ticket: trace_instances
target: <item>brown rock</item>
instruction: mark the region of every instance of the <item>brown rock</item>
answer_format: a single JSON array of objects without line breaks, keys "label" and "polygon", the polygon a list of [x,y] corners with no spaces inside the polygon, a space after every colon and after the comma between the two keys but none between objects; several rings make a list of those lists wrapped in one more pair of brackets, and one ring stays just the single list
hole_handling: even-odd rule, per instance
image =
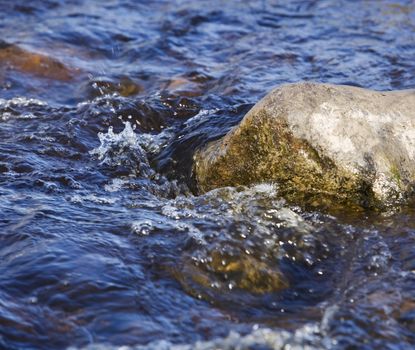
[{"label": "brown rock", "polygon": [[31,52],[21,48],[19,46],[2,42],[0,45],[0,64],[8,69],[15,70],[25,73],[31,74],[43,78],[64,81],[72,80],[79,72],[79,70],[69,68],[59,61],[53,58],[43,54]]}]

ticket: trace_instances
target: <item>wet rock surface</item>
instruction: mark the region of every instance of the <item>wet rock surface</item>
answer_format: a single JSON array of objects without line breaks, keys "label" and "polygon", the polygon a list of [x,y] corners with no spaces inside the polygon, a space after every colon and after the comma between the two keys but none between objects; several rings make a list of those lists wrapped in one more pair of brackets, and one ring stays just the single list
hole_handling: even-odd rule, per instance
[{"label": "wet rock surface", "polygon": [[22,48],[17,45],[5,42],[0,40],[0,63],[2,67],[11,70],[33,75],[42,78],[51,79],[61,81],[70,81],[80,74],[80,70],[67,67],[61,62],[47,55],[29,51]]},{"label": "wet rock surface", "polygon": [[336,201],[353,203],[367,207],[400,201],[412,193],[415,179],[415,90],[407,90],[388,92],[378,92],[349,86],[311,83],[286,84],[273,90],[249,111],[239,125],[233,128],[225,137],[209,144],[194,155],[194,171],[200,192],[205,192],[217,187],[247,185],[264,181],[275,181],[286,198],[302,203],[319,204]]}]

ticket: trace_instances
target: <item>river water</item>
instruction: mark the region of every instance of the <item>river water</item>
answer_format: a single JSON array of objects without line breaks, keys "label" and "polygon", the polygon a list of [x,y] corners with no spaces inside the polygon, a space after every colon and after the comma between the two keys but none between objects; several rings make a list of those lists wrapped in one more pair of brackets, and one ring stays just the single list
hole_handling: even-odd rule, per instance
[{"label": "river water", "polygon": [[415,88],[415,5],[414,1],[358,0],[230,1],[38,0],[0,0],[0,297],[0,348],[11,349],[152,349],[406,349],[415,347],[415,211],[413,205],[390,208],[381,212],[343,208],[306,208],[300,203],[288,203],[278,195],[278,184],[258,184],[249,188],[223,188],[198,196],[191,172],[193,150],[225,134],[270,88],[283,83],[307,80],[353,85],[382,90]]}]

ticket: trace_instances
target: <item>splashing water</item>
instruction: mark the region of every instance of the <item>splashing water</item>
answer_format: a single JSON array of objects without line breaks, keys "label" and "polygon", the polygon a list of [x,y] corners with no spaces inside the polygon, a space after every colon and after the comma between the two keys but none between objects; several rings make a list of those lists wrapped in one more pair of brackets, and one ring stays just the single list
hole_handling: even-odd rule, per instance
[{"label": "splashing water", "polygon": [[100,146],[89,152],[99,160],[100,160],[102,165],[107,165],[111,167],[115,167],[124,166],[130,169],[131,174],[148,177],[154,173],[151,168],[146,153],[140,144],[139,135],[133,131],[134,129],[129,121],[124,123],[125,127],[120,133],[115,133],[112,126],[109,127],[107,133],[99,133],[98,137],[100,141]]},{"label": "splashing water", "polygon": [[[0,1],[0,28],[7,43],[0,41],[0,349],[12,349],[162,349],[384,349],[403,350],[415,348],[415,207],[396,207],[392,213],[357,212],[340,209],[331,215],[307,211],[280,198],[276,184],[219,189],[197,196],[193,194],[192,157],[196,149],[219,138],[239,122],[251,106],[275,86],[304,79],[390,90],[415,87],[414,7],[408,1],[390,0],[368,1],[165,1],[75,1]],[[74,76],[72,80],[53,80],[53,73],[67,70]]]}]

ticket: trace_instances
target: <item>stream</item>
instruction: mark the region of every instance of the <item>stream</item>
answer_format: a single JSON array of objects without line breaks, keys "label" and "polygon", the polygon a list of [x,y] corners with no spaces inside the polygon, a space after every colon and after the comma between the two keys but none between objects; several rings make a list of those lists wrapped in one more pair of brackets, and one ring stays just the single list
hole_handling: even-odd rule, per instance
[{"label": "stream", "polygon": [[277,183],[260,183],[250,187],[221,188],[199,195],[192,173],[192,156],[197,148],[226,134],[258,100],[277,85],[305,80],[358,86],[378,90],[415,89],[415,3],[411,0],[295,0],[291,1],[159,0],[143,1],[125,0],[0,0],[0,349],[127,349],[146,350],[283,349],[411,349],[415,347],[415,207],[413,202],[381,211],[350,208],[322,210],[288,202],[279,195]]}]

